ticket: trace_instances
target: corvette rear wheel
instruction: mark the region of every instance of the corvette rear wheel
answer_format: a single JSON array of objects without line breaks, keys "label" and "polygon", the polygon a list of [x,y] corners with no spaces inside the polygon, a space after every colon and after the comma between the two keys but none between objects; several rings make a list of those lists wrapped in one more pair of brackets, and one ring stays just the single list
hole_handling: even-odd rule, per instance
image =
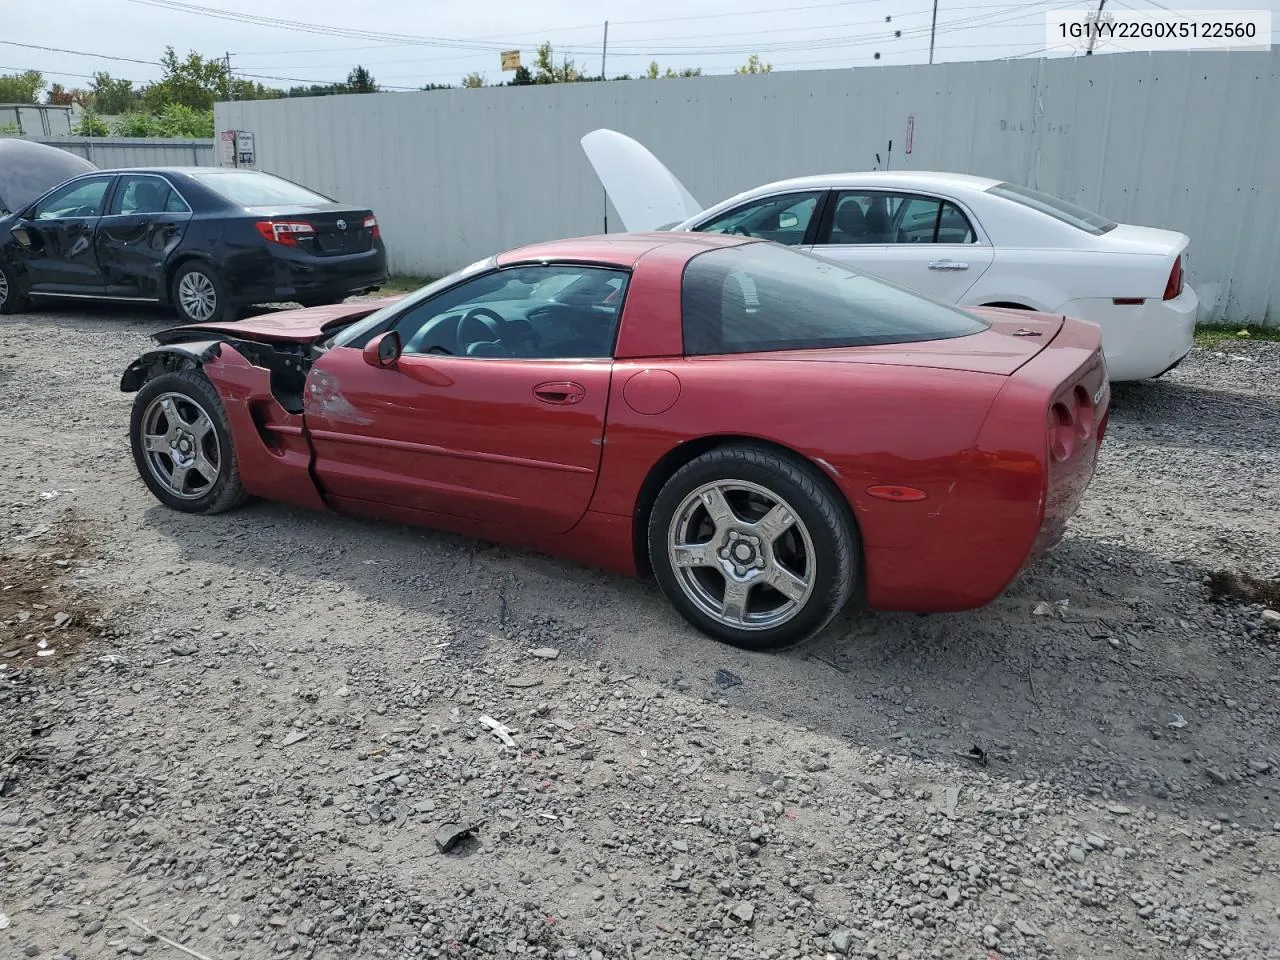
[{"label": "corvette rear wheel", "polygon": [[131,416],[131,446],[137,469],[145,484],[161,502],[174,509],[188,513],[213,514],[229,510],[247,499],[240,481],[234,447],[222,404],[211,382],[200,371],[184,370],[162,375],[146,383],[136,395]]},{"label": "corvette rear wheel", "polygon": [[849,599],[855,578],[858,553],[856,534],[837,493],[807,464],[764,448],[734,445],[711,450],[678,470],[660,491],[650,517],[648,537],[651,565],[666,596],[688,621],[705,633],[736,646],[759,650],[780,648],[803,641],[825,627]]}]

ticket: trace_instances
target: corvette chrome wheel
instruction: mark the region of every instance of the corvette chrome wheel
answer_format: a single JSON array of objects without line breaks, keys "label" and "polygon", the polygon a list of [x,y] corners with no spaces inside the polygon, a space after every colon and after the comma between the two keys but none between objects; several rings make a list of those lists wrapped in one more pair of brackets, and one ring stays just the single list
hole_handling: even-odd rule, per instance
[{"label": "corvette chrome wheel", "polygon": [[214,316],[217,308],[217,291],[210,277],[196,269],[183,275],[178,284],[177,294],[181,311],[195,322],[206,322]]},{"label": "corvette chrome wheel", "polygon": [[141,418],[140,438],[146,464],[153,478],[170,494],[184,500],[196,500],[206,495],[217,482],[221,471],[222,453],[217,431],[208,412],[192,398],[182,393],[166,392],[153,398]]},{"label": "corvette chrome wheel", "polygon": [[2,309],[8,300],[9,294],[9,283],[7,278],[2,270],[0,270],[0,307]]},{"label": "corvette chrome wheel", "polygon": [[701,485],[687,494],[674,512],[667,533],[668,558],[682,592],[703,613],[723,625],[737,630],[762,631],[782,626],[803,610],[813,591],[816,572],[816,552],[811,534],[793,506],[766,486],[742,480],[719,480]]}]

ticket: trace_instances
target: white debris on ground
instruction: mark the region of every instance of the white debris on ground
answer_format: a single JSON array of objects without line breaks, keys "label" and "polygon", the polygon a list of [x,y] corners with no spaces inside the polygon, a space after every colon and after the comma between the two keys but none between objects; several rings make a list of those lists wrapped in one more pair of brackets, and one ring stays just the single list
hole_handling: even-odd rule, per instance
[{"label": "white debris on ground", "polygon": [[[1228,343],[1219,358],[1200,351],[1162,382],[1120,386],[1098,478],[1066,541],[985,611],[934,617],[849,613],[817,640],[781,655],[742,654],[691,632],[650,587],[541,557],[404,527],[256,503],[218,518],[187,518],[158,506],[137,479],[125,436],[131,397],[117,392],[118,374],[167,318],[58,310],[6,320],[0,356],[0,558],[46,577],[59,602],[23,620],[0,600],[0,656],[38,621],[56,655],[0,663],[0,952],[6,957],[180,956],[228,960],[280,958],[941,958],[1268,958],[1280,943],[1280,637],[1259,605],[1208,603],[1206,574],[1220,568],[1280,577],[1280,344]],[[74,554],[49,552],[73,532],[86,544]]]}]

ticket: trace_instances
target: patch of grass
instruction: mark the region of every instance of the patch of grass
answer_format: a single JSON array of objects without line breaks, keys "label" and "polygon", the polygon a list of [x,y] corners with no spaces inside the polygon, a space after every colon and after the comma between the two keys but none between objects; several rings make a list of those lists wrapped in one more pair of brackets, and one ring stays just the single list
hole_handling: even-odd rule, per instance
[{"label": "patch of grass", "polygon": [[379,290],[380,294],[406,294],[412,292],[433,281],[438,278],[421,276],[396,274],[389,277]]},{"label": "patch of grass", "polygon": [[1195,339],[1198,346],[1219,349],[1227,342],[1272,341],[1280,341],[1280,327],[1264,327],[1257,325],[1237,325],[1219,323],[1196,326]]}]

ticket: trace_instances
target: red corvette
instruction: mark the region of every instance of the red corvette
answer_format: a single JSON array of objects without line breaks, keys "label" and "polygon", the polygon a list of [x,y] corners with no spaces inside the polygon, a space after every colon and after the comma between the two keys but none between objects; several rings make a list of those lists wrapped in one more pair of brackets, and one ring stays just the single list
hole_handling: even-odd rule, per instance
[{"label": "red corvette", "polygon": [[788,247],[724,235],[659,233],[576,239],[528,246],[473,265],[399,300],[347,304],[168,329],[124,374],[121,388],[134,392],[130,439],[139,474],[158,499],[177,510],[208,514],[230,509],[250,496],[410,522],[554,553],[631,575],[652,571],[667,597],[692,624],[718,639],[758,650],[794,643],[822,629],[857,590],[875,608],[925,612],[971,609],[997,598],[1030,560],[1056,542],[1090,482],[1108,419],[1109,388],[1096,325],[1022,311],[962,310]]}]

